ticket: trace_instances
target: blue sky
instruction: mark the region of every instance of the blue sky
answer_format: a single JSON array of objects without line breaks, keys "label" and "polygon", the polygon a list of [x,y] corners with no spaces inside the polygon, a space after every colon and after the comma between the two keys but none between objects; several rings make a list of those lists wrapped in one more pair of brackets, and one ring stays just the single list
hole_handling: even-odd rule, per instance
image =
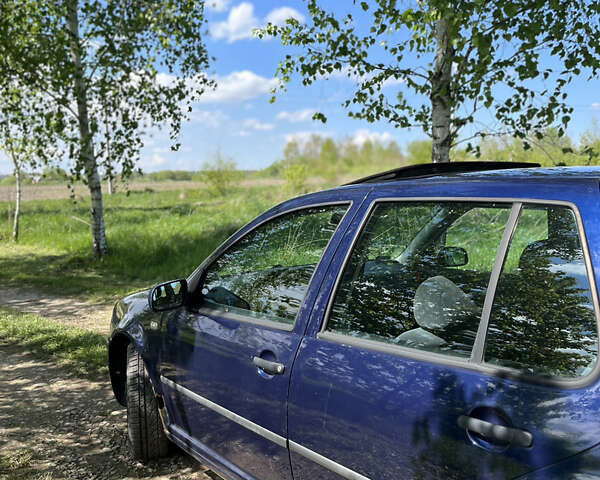
[{"label": "blue sky", "polygon": [[[277,39],[262,40],[252,37],[252,29],[268,22],[282,22],[287,17],[307,18],[305,4],[300,1],[274,1],[207,0],[208,36],[204,39],[209,53],[216,58],[208,72],[218,83],[217,89],[204,95],[201,101],[195,105],[191,121],[183,126],[180,151],[171,152],[167,132],[158,130],[146,139],[140,167],[147,172],[166,169],[197,170],[219,150],[225,155],[233,158],[241,169],[264,168],[281,157],[284,145],[290,139],[304,139],[313,132],[339,139],[350,138],[359,145],[367,139],[376,139],[384,142],[394,140],[402,147],[412,140],[426,138],[421,130],[396,129],[384,123],[370,123],[349,118],[341,103],[353,93],[354,80],[340,75],[320,81],[309,87],[304,87],[295,82],[289,85],[288,91],[279,93],[275,103],[269,103],[271,88],[276,85],[274,74],[279,62],[287,52]],[[600,118],[600,79],[588,81],[584,74],[568,86],[569,102],[575,109],[568,133],[576,139],[590,124],[594,117]],[[8,159],[0,155],[0,174],[10,173],[12,169]],[[327,114],[327,124],[311,120],[312,114],[317,110]],[[338,4],[330,1],[332,7]]]}]

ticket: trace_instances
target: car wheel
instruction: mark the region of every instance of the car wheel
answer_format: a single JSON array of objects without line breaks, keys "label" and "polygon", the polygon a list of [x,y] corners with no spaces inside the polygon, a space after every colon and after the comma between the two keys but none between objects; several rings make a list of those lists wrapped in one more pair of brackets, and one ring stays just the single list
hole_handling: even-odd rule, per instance
[{"label": "car wheel", "polygon": [[133,456],[138,460],[144,462],[164,456],[168,453],[169,443],[164,431],[161,419],[158,410],[158,404],[145,367],[142,358],[131,344],[127,349],[127,417],[128,435],[132,448]]}]

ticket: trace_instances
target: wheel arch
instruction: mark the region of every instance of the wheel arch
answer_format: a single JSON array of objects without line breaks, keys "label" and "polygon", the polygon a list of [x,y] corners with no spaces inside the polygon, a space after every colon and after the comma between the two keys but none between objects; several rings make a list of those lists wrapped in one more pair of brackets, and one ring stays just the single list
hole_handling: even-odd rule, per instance
[{"label": "wheel arch", "polygon": [[137,350],[135,343],[129,335],[123,332],[119,332],[112,336],[109,343],[108,351],[109,371],[111,383],[114,395],[117,401],[123,406],[127,406],[126,382],[127,380],[127,348],[132,343]]}]

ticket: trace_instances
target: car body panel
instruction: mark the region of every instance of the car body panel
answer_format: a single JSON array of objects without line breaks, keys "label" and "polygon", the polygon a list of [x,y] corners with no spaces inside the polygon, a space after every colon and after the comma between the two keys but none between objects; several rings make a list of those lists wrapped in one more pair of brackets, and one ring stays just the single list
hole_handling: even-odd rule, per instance
[{"label": "car body panel", "polygon": [[[436,356],[413,355],[400,349],[375,348],[367,343],[320,333],[335,282],[360,225],[373,202],[388,199],[477,199],[483,201],[556,201],[575,206],[583,226],[582,234],[590,246],[600,245],[599,196],[600,169],[530,169],[472,173],[450,176],[349,186],[299,197],[267,211],[234,234],[188,277],[191,291],[197,288],[203,269],[250,230],[280,213],[317,204],[351,201],[350,211],[339,225],[314,275],[294,327],[288,331],[186,308],[156,314],[147,307],[147,291],[128,297],[115,306],[111,336],[126,335],[142,354],[157,394],[166,394],[168,435],[189,452],[216,465],[230,478],[293,478],[326,479],[333,478],[503,478],[523,475],[527,478],[555,478],[555,472],[597,472],[594,462],[575,458],[596,459],[594,447],[600,439],[598,369],[578,382],[555,382],[517,375],[504,368],[462,364]],[[475,407],[500,408],[515,426],[530,431],[535,441],[531,448],[510,447],[500,452],[480,443],[457,424],[458,416],[469,414]],[[286,365],[285,376],[262,377],[249,359],[267,349]],[[232,422],[223,411],[202,407],[189,395],[183,395],[161,382],[161,376],[185,384],[191,391],[245,420]],[[600,278],[600,248],[589,248],[589,264],[596,278]],[[596,306],[598,289],[592,278]],[[544,471],[553,472],[549,477],[540,476]]]}]

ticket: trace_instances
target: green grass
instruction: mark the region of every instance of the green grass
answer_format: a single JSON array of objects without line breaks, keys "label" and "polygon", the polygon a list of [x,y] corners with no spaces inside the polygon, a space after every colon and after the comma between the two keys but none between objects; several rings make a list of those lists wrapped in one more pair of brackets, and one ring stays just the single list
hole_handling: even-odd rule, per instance
[{"label": "green grass", "polygon": [[104,375],[108,372],[107,365],[107,339],[103,335],[80,328],[55,322],[38,316],[20,313],[10,309],[0,308],[0,340],[11,343],[16,343],[25,347],[35,354],[52,357],[69,365],[77,373],[81,375]]},{"label": "green grass", "polygon": [[27,449],[18,449],[7,453],[0,453],[0,478],[7,480],[52,480],[52,476],[49,472],[41,473],[32,468],[31,464],[34,457],[33,452]]},{"label": "green grass", "polygon": [[[111,301],[132,291],[160,281],[187,276],[226,238],[245,223],[269,207],[285,199],[278,188],[272,187],[238,188],[226,197],[216,197],[203,189],[178,191],[118,193],[104,198],[106,231],[110,254],[100,260],[93,259],[90,228],[85,222],[90,222],[89,200],[74,202],[67,199],[24,202],[22,213],[20,242],[15,246],[10,240],[11,227],[9,221],[0,221],[0,285],[30,285],[56,292],[79,295],[87,298]],[[8,204],[0,202],[0,212],[7,212]]]}]

